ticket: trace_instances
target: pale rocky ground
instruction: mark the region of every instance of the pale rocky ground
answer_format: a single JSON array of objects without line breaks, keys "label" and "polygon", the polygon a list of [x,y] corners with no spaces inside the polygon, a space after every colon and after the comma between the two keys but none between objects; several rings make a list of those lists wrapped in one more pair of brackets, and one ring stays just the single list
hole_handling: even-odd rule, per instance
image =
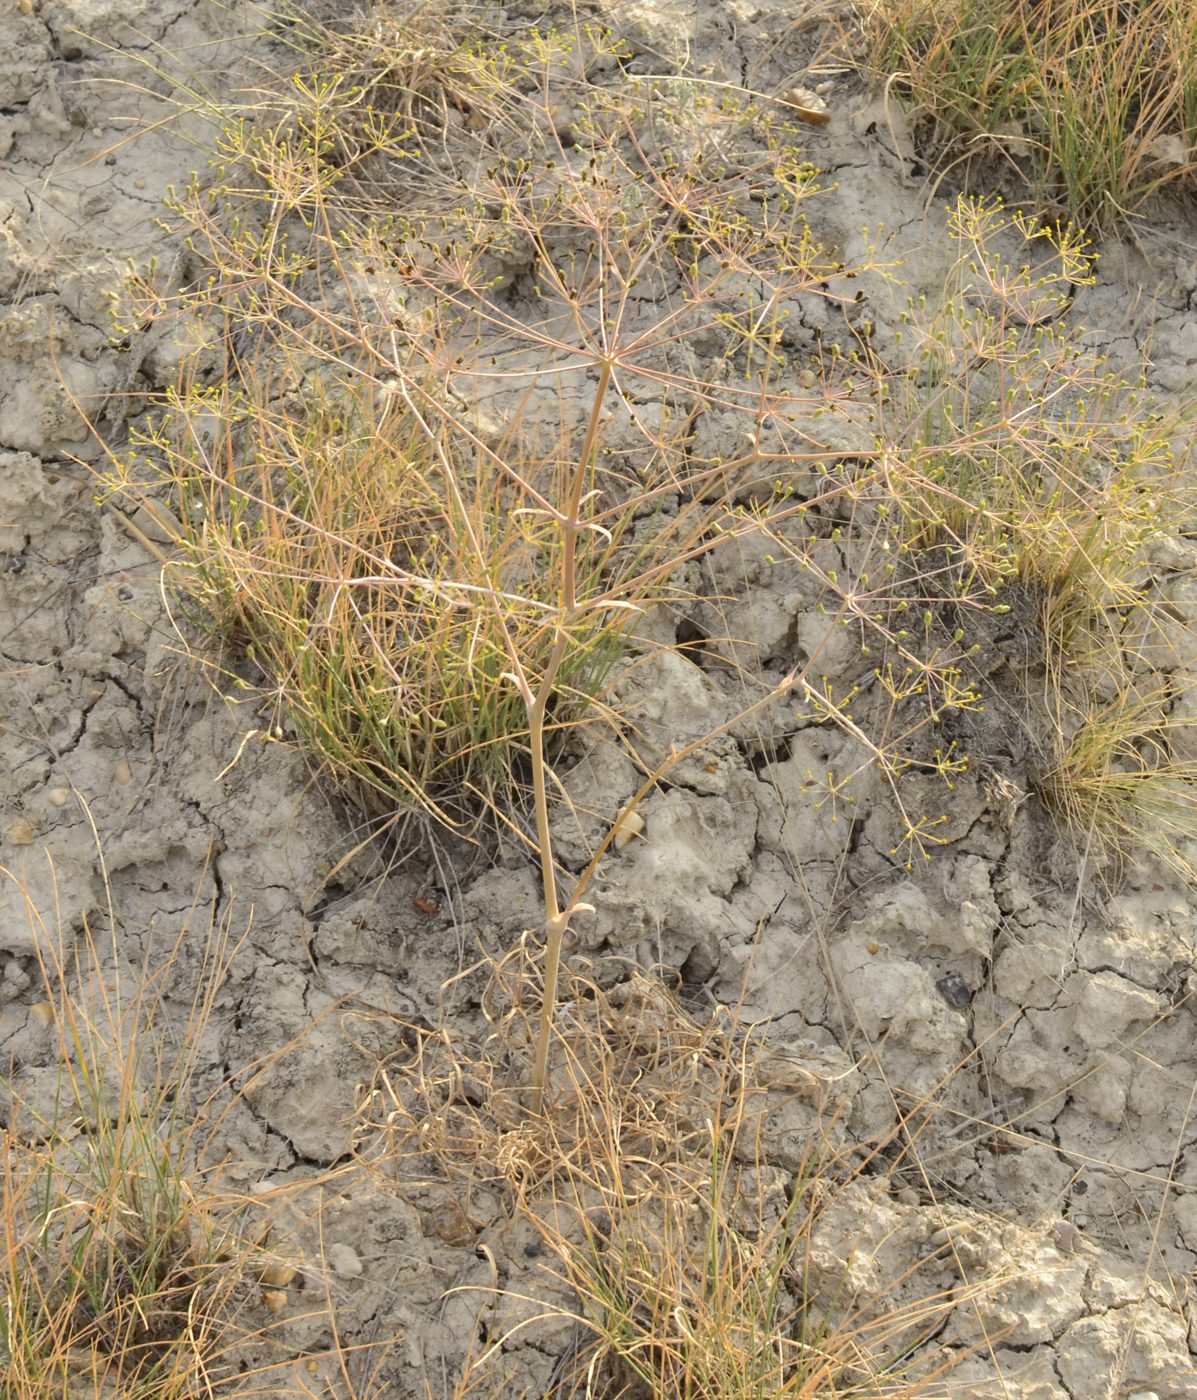
[{"label": "pale rocky ground", "polygon": [[[537,878],[519,856],[460,872],[419,853],[384,876],[363,857],[328,886],[323,878],[355,839],[345,814],[314,788],[302,758],[282,744],[242,741],[258,720],[249,701],[225,701],[180,653],[153,558],[95,496],[96,445],[74,406],[81,402],[117,442],[145,392],[168,384],[179,352],[167,325],[113,344],[108,313],[127,260],[181,272],[180,250],[155,225],[166,188],[204,164],[215,128],[180,85],[227,94],[257,83],[277,56],[240,13],[202,0],[0,0],[0,810],[0,1047],[23,1094],[35,1102],[53,1088],[48,1035],[29,1008],[42,997],[37,945],[59,929],[69,948],[85,916],[105,908],[101,854],[118,920],[114,955],[128,980],[161,968],[183,929],[158,1026],[179,1036],[213,925],[244,936],[193,1054],[201,1091],[268,1060],[220,1125],[234,1183],[261,1194],[347,1163],[355,1094],[396,1034],[380,1009],[407,1019],[477,1016],[476,987],[440,990],[480,946],[501,950],[536,922]],[[774,1049],[851,1065],[846,1121],[863,1138],[894,1120],[894,1090],[939,1101],[920,1147],[939,1199],[950,1201],[977,1268],[1010,1267],[1012,1279],[977,1309],[997,1343],[942,1384],[955,1395],[1057,1400],[1196,1397],[1197,1162],[1194,890],[1167,871],[1134,868],[1113,898],[1056,879],[1043,864],[1042,820],[1023,808],[1005,828],[967,783],[953,801],[950,845],[911,877],[893,865],[867,819],[853,840],[804,791],[807,771],[843,763],[842,737],[808,730],[774,764],[752,764],[749,743],[729,743],[644,808],[651,836],[608,863],[582,945],[677,969],[718,1000],[771,1019]],[[345,1342],[394,1337],[380,1394],[415,1397],[456,1372],[477,1306],[445,1290],[487,1278],[486,1243],[511,1294],[536,1288],[535,1266],[484,1192],[460,1215],[384,1193],[348,1170],[322,1190],[318,1242],[310,1198],[297,1208],[292,1247],[306,1260],[305,1287],[293,1290],[295,1348],[328,1344],[326,1322],[301,1318],[329,1291]],[[915,290],[943,273],[941,215],[903,159],[883,109],[846,75],[832,78],[832,123],[811,135],[809,156],[838,182],[821,206],[820,236],[855,257],[865,228],[877,230]],[[1104,249],[1098,287],[1081,290],[1073,312],[1121,363],[1149,359],[1149,382],[1167,401],[1197,394],[1197,224],[1174,216]],[[802,74],[810,51],[800,7],[636,2],[599,7],[650,64],[677,52],[679,34],[707,72],[773,92]],[[857,1187],[827,1228],[839,1257],[891,1230],[913,1259],[937,1227],[919,1196]],[[632,704],[643,734],[682,739],[705,730],[722,700],[697,668],[666,661]],[[726,624],[733,635],[790,634],[808,624],[785,577],[759,568]],[[630,766],[598,756],[583,775],[591,805],[612,817],[635,786]],[[556,1337],[513,1341],[513,1366],[543,1386]],[[1175,598],[1194,596],[1180,541],[1161,552]],[[978,1341],[977,1314],[963,1307],[949,1325],[966,1345]],[[1011,1129],[1014,1150],[995,1153],[981,1124]]]}]

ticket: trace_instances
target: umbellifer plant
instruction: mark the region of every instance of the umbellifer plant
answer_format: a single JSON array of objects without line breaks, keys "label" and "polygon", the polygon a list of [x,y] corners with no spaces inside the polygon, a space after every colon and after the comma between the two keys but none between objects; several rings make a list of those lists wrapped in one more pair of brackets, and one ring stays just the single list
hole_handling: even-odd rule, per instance
[{"label": "umbellifer plant", "polygon": [[[198,613],[244,643],[276,708],[265,729],[289,725],[387,831],[418,812],[467,835],[495,822],[536,852],[545,896],[544,999],[532,1070],[532,1106],[543,1106],[561,948],[615,827],[566,886],[553,853],[556,764],[572,728],[604,719],[621,730],[606,683],[617,665],[652,645],[639,619],[692,603],[694,571],[713,552],[755,536],[798,565],[829,637],[846,628],[859,642],[849,679],[823,673],[824,641],[760,672],[726,655],[745,687],[739,719],[792,694],[791,724],[839,726],[887,783],[897,814],[892,852],[907,863],[935,846],[937,820],[909,796],[918,774],[950,784],[968,768],[967,745],[942,735],[985,701],[975,624],[1000,620],[1029,589],[1028,635],[1110,638],[1101,621],[1144,598],[1126,579],[1156,517],[1142,515],[1134,484],[1149,470],[1156,438],[1106,410],[1117,385],[1090,365],[1047,392],[1036,375],[1077,364],[1076,347],[1056,322],[1065,288],[1084,274],[1082,250],[1027,225],[1024,238],[1063,262],[1056,270],[1010,272],[988,245],[1011,231],[999,212],[963,204],[955,219],[963,257],[941,312],[912,318],[909,358],[887,363],[853,322],[855,273],[822,250],[805,217],[821,186],[782,107],[688,77],[629,77],[618,39],[591,27],[498,40],[456,36],[428,15],[357,34],[313,36],[308,76],[224,131],[222,162],[176,197],[175,212],[201,274],[176,299],[200,338],[155,423],[115,474],[117,488],[153,512],[165,482],[183,556],[173,572]],[[707,736],[647,763],[634,803]],[[168,311],[173,297],[143,283],[145,315]],[[828,792],[843,793],[854,774],[826,775]]]},{"label": "umbellifer plant", "polygon": [[[546,902],[546,1014],[534,1060],[533,1102],[541,1106],[560,946],[601,850],[562,900],[552,844],[553,755],[569,727],[603,712],[603,681],[645,607],[686,597],[682,571],[712,549],[840,493],[835,483],[798,497],[789,479],[824,450],[784,425],[811,397],[783,381],[789,321],[815,303],[838,302],[823,283],[844,270],[811,236],[803,208],[820,187],[782,113],[699,83],[621,79],[619,42],[589,27],[574,35],[535,33],[500,47],[426,34],[445,48],[415,94],[397,42],[394,70],[350,49],[290,91],[281,111],[229,126],[220,168],[179,195],[175,209],[207,274],[181,300],[205,335],[118,485],[148,507],[164,467],[184,555],[176,573],[193,605],[245,645],[279,706],[267,729],[289,723],[387,827],[419,811],[464,832],[486,817],[520,833],[539,855]],[[727,418],[718,452],[695,448],[700,422]],[[798,665],[745,702],[761,706],[796,683]],[[505,154],[495,136],[516,123],[525,136],[518,156]],[[417,171],[398,216],[392,196]]]}]

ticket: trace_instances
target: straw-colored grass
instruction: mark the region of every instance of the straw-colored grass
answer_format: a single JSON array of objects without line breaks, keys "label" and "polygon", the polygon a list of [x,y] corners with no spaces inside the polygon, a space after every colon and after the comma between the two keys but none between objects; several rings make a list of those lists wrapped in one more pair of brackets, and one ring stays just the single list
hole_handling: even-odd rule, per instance
[{"label": "straw-colored grass", "polygon": [[[347,1376],[356,1369],[353,1344],[341,1345],[332,1300],[304,1301],[299,1258],[270,1196],[249,1193],[229,1164],[225,1125],[238,1097],[234,1082],[251,1083],[291,1047],[267,1047],[260,1061],[227,1077],[205,1062],[232,963],[242,949],[229,920],[195,901],[169,945],[125,938],[109,891],[103,909],[77,930],[58,926],[51,911],[28,905],[29,928],[40,967],[41,995],[27,1013],[45,1041],[30,1067],[13,1066],[0,1086],[4,1126],[0,1142],[0,1400],[214,1400],[311,1393],[293,1384],[294,1328],[313,1318],[331,1330],[334,1345],[309,1352]],[[310,1178],[290,1191],[318,1190],[322,1179]],[[318,1277],[324,1262],[312,1256],[307,1270]],[[144,960],[129,961],[129,946],[139,946]]]},{"label": "straw-colored grass", "polygon": [[[536,1023],[536,966],[523,946],[463,974],[488,977],[483,1001],[492,1030],[484,1037],[410,1027],[402,1050],[382,1064],[363,1101],[359,1151],[387,1179],[496,1188],[542,1233],[551,1262],[539,1303],[521,1327],[569,1319],[579,1339],[560,1393],[580,1397],[650,1396],[654,1400],[759,1400],[778,1395],[818,1400],[928,1395],[966,1352],[942,1350],[932,1339],[952,1308],[967,1307],[998,1281],[996,1276],[943,1280],[942,1257],[888,1271],[887,1248],[839,1257],[825,1218],[881,1173],[895,1139],[854,1146],[841,1116],[859,1080],[849,1061],[830,1069],[769,1055],[762,1030],[741,1023],[734,1010],[718,1006],[701,1019],[689,1014],[655,977],[635,970],[609,990],[582,974],[566,978],[547,1113],[530,1120],[521,1108],[521,1060]],[[512,1337],[504,1334],[470,1361],[460,1394],[490,1395]],[[860,1293],[849,1275],[878,1283],[876,1292]],[[905,1124],[917,1139],[918,1108]]]},{"label": "straw-colored grass", "polygon": [[[224,1375],[223,1358],[232,1333],[246,1330],[243,1319],[252,1291],[252,1245],[243,1234],[247,1206],[202,1161],[218,1119],[191,1093],[195,1064],[185,1036],[173,1056],[164,1053],[167,1032],[156,1023],[156,990],[170,974],[172,955],[152,974],[145,967],[122,979],[118,960],[102,954],[89,926],[76,947],[31,908],[45,990],[31,1014],[58,1050],[58,1084],[51,1098],[27,1102],[8,1084],[0,1193],[0,1390],[4,1400],[50,1400],[84,1393],[181,1400],[201,1389],[218,1390]],[[190,1032],[200,1037],[231,946],[224,927],[211,928],[202,988],[192,1010]]]}]

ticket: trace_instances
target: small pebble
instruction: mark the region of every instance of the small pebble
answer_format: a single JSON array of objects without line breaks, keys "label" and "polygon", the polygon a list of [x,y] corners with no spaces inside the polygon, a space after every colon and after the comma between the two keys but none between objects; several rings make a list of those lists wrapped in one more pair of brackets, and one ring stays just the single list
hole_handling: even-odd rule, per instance
[{"label": "small pebble", "polygon": [[4,991],[8,997],[14,996],[25,990],[31,984],[31,977],[25,970],[20,960],[16,958],[12,958],[5,964],[3,980],[5,986]]},{"label": "small pebble", "polygon": [[353,1278],[361,1276],[363,1272],[363,1266],[361,1261],[354,1250],[347,1245],[339,1243],[331,1246],[328,1251],[328,1260],[334,1272],[340,1277]]},{"label": "small pebble", "polygon": [[970,1006],[972,999],[972,992],[962,978],[954,972],[949,972],[936,981],[935,985],[940,994],[949,1005],[958,1010],[965,1010]]},{"label": "small pebble", "polygon": [[433,1231],[443,1242],[456,1247],[461,1247],[474,1242],[477,1233],[467,1213],[457,1202],[448,1202],[441,1206],[436,1207],[429,1212],[429,1222]]},{"label": "small pebble", "polygon": [[298,1271],[294,1266],[281,1261],[272,1261],[261,1266],[258,1271],[258,1280],[261,1284],[274,1288],[284,1288],[291,1283]]},{"label": "small pebble", "polygon": [[9,828],[7,832],[7,839],[10,844],[17,846],[30,845],[35,839],[36,835],[35,828],[27,818],[18,818]]},{"label": "small pebble", "polygon": [[122,785],[126,785],[132,780],[132,769],[130,763],[126,760],[121,760],[115,766],[113,772],[113,776],[116,783]]},{"label": "small pebble", "polygon": [[288,1300],[288,1296],[285,1290],[279,1289],[263,1289],[261,1295],[262,1301],[267,1310],[274,1314],[281,1313],[286,1307]]},{"label": "small pebble", "polygon": [[70,795],[70,788],[60,787],[48,789],[47,796],[48,801],[55,807],[63,807],[69,801]]}]

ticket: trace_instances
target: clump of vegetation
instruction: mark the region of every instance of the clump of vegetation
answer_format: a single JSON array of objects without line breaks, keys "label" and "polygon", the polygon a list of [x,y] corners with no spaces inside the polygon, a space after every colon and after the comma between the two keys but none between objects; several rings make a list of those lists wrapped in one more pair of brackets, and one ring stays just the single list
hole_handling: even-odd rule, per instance
[{"label": "clump of vegetation", "polygon": [[[284,714],[340,781],[350,782],[375,814],[422,811],[469,832],[483,813],[510,812],[541,746],[533,721],[553,737],[594,710],[627,626],[650,600],[671,597],[676,569],[752,523],[730,488],[763,453],[762,424],[790,393],[773,378],[787,305],[823,296],[821,281],[838,269],[811,235],[803,212],[819,181],[793,153],[793,132],[743,99],[640,83],[599,86],[621,56],[618,42],[600,32],[538,34],[491,48],[435,30],[421,47],[420,85],[404,65],[404,29],[381,72],[370,60],[381,40],[350,36],[327,66],[339,74],[296,84],[280,110],[225,132],[226,166],[179,197],[176,211],[211,274],[181,300],[212,337],[141,448],[164,468],[179,516],[185,585],[207,615],[247,647]],[[741,449],[732,457],[698,459],[691,449],[695,421],[713,411],[732,415]],[[517,155],[496,138],[516,123],[523,133]],[[748,158],[748,135],[763,125],[768,137]],[[776,444],[778,471],[802,451]],[[395,180],[407,198],[396,215]]]},{"label": "clump of vegetation", "polygon": [[1044,804],[1098,866],[1120,872],[1130,863],[1148,853],[1186,879],[1193,876],[1197,830],[1197,765],[1189,756],[1192,724],[1171,716],[1176,693],[1150,669],[1142,678],[1125,675],[1120,688],[1105,697],[1095,688],[1071,687],[1070,705],[1063,713],[1055,746],[1036,774],[1036,792]]},{"label": "clump of vegetation", "polygon": [[770,1397],[848,1400],[890,1394],[913,1398],[954,1362],[926,1345],[947,1314],[949,1301],[915,1286],[907,1299],[899,1296],[911,1278],[891,1279],[886,1299],[813,1298],[810,1255],[817,1250],[821,1207],[833,1192],[831,1163],[820,1161],[816,1144],[786,1193],[777,1180],[761,1193],[765,1169],[723,1159],[737,1148],[735,1130],[720,1123],[699,1162],[710,1167],[706,1183],[677,1168],[660,1194],[629,1196],[619,1181],[609,1184],[606,1204],[616,1227],[607,1234],[586,1221],[581,1241],[555,1240],[569,1280],[583,1302],[596,1354],[616,1380],[605,1394],[622,1395],[638,1390],[655,1400],[766,1400]]},{"label": "clump of vegetation", "polygon": [[[172,427],[158,431],[155,444],[171,455],[180,489],[175,499],[190,536],[188,593],[225,636],[243,645],[278,703],[270,725],[287,725],[368,814],[391,821],[396,813],[427,812],[447,827],[471,830],[481,815],[513,804],[528,761],[528,719],[522,694],[511,678],[515,654],[534,690],[554,666],[552,725],[561,731],[598,697],[629,613],[616,602],[557,626],[563,536],[542,503],[561,496],[561,461],[524,461],[436,425],[399,389],[378,407],[375,386],[347,381],[335,394],[315,385],[301,407],[272,405],[261,381],[246,373],[214,392],[180,399]],[[625,548],[626,515],[607,535],[589,529],[579,538],[573,562],[574,588],[583,596],[607,591],[602,576]],[[190,439],[198,412],[214,412],[248,455],[212,476],[194,470]]]},{"label": "clump of vegetation", "polygon": [[[741,96],[682,80],[625,80],[619,41],[592,27],[485,44],[425,15],[420,30],[388,16],[366,35],[330,36],[316,75],[294,83],[278,108],[226,129],[224,165],[179,196],[175,209],[206,272],[180,304],[211,335],[136,458],[117,470],[117,488],[145,500],[145,458],[171,491],[188,594],[247,644],[265,689],[338,779],[352,783],[384,819],[424,811],[466,833],[487,816],[524,833],[520,794],[528,788],[546,899],[551,1007],[561,940],[590,872],[560,901],[548,814],[555,784],[549,765],[561,732],[601,709],[602,684],[630,624],[647,605],[686,597],[684,569],[730,538],[807,509],[787,490],[747,503],[736,491],[745,472],[787,475],[807,458],[809,443],[774,429],[796,392],[780,378],[786,322],[806,304],[834,300],[824,283],[844,270],[813,238],[804,209],[820,188],[789,125]],[[711,415],[728,421],[713,451],[695,451],[696,425]],[[536,1095],[543,1084],[547,1025],[537,1048]]]},{"label": "clump of vegetation", "polygon": [[[126,1005],[112,976],[105,977],[89,929],[79,956],[70,958],[35,910],[47,997],[30,1012],[58,1048],[58,1086],[49,1102],[24,1102],[9,1086],[0,1188],[0,1393],[4,1400],[45,1400],[55,1395],[116,1393],[170,1400],[220,1385],[226,1348],[251,1291],[248,1246],[240,1234],[244,1203],[218,1186],[200,1161],[212,1124],[191,1094],[194,1065],[186,1049],[173,1061],[162,1059],[149,983]],[[211,1008],[200,1002],[191,1029],[198,1032]],[[215,928],[210,954],[219,960],[224,944]]]},{"label": "clump of vegetation", "polygon": [[[951,1310],[968,1307],[1000,1281],[1000,1271],[954,1266],[935,1254],[906,1268],[893,1269],[891,1230],[861,1228],[857,1252],[849,1259],[837,1250],[831,1218],[856,1211],[902,1153],[887,1132],[856,1153],[844,1119],[861,1080],[846,1060],[820,1072],[771,1057],[759,1032],[726,1007],[695,1019],[655,977],[636,970],[612,988],[573,973],[563,983],[571,1010],[553,1074],[553,1112],[531,1120],[520,1110],[513,1069],[538,1020],[536,966],[526,945],[469,970],[485,977],[486,1035],[451,1029],[435,1036],[411,1027],[402,1047],[382,1064],[362,1100],[359,1152],[389,1177],[402,1162],[461,1193],[467,1181],[502,1187],[537,1226],[547,1260],[542,1317],[573,1322],[579,1340],[560,1377],[562,1395],[701,1400],[906,1396],[923,1395],[966,1354],[938,1342]],[[469,1365],[461,1394],[494,1395],[512,1335],[494,1335]],[[917,1108],[900,1129],[909,1150],[921,1132]]]},{"label": "clump of vegetation", "polygon": [[[303,1288],[326,1267],[317,1234],[296,1242],[294,1217],[278,1209],[279,1199],[245,1189],[242,1163],[229,1163],[227,1129],[239,1091],[248,1088],[292,1047],[272,1050],[233,1074],[219,1068],[215,1021],[244,938],[233,935],[230,915],[194,902],[169,946],[155,946],[153,932],[126,937],[105,872],[105,907],[77,930],[56,925],[47,912],[27,904],[43,998],[28,1006],[30,1037],[25,1063],[12,1066],[3,1084],[0,1172],[0,1400],[190,1400],[194,1397],[309,1396],[316,1363],[346,1380],[335,1392],[361,1400],[369,1391],[348,1382],[359,1358],[341,1342],[332,1298]],[[312,1190],[314,1216],[326,1177],[313,1176],[295,1191]],[[294,1364],[297,1349],[313,1370],[297,1379]],[[312,1322],[327,1345],[312,1346]],[[139,945],[143,960],[130,964],[130,950]]]},{"label": "clump of vegetation", "polygon": [[[796,566],[804,605],[858,643],[834,670],[822,642],[761,673],[732,647],[707,653],[741,678],[746,713],[792,695],[791,724],[836,726],[851,737],[892,798],[891,855],[908,866],[943,842],[945,793],[996,740],[980,717],[995,700],[1015,708],[1020,760],[1002,782],[1039,793],[1083,833],[1119,827],[1088,805],[1072,739],[1097,702],[1144,716],[1139,697],[1152,612],[1142,555],[1177,487],[1165,436],[1136,390],[1106,369],[1066,320],[1073,290],[1092,270],[1082,238],[984,202],[962,201],[950,222],[962,255],[942,298],[917,308],[884,356],[842,286],[855,274],[823,250],[807,219],[821,187],[782,111],[685,76],[630,78],[619,40],[599,28],[466,38],[430,15],[403,21],[384,11],[370,31],[307,37],[318,54],[278,101],[225,126],[222,161],[174,201],[200,275],[173,301],[143,284],[143,315],[182,311],[203,333],[157,423],[113,474],[115,488],[146,506],[167,489],[182,560],[171,572],[201,616],[245,644],[277,734],[287,722],[386,828],[416,811],[469,834],[485,819],[517,833],[538,856],[545,895],[546,1015],[535,1048],[534,1103],[540,1105],[562,939],[614,830],[561,893],[550,819],[564,734],[599,716],[622,728],[604,687],[622,653],[647,650],[636,621],[654,603],[678,616],[700,601],[704,560],[751,536]],[[1138,729],[1128,741],[1170,793],[1191,776]],[[637,803],[682,754],[645,768]],[[859,771],[825,775],[826,791],[844,797]],[[851,447],[826,446],[826,422],[847,426]]]},{"label": "clump of vegetation", "polygon": [[1028,754],[1024,779],[1081,845],[1102,860],[1143,848],[1172,860],[1194,832],[1192,790],[1197,770],[1176,752],[1165,693],[1173,656],[1160,637],[1160,608],[1147,557],[1153,541],[1192,517],[1192,494],[1172,446],[1181,426],[1152,408],[1143,387],[1115,372],[1068,318],[1074,289],[1093,280],[1093,259],[1073,226],[1050,226],[989,201],[961,200],[949,222],[962,250],[954,287],[936,315],[913,317],[916,353],[905,374],[891,378],[886,411],[894,413],[904,468],[888,475],[885,507],[897,509],[899,550],[941,551],[946,566],[937,583],[948,619],[976,632],[958,601],[988,593],[993,605],[973,615],[983,640],[973,643],[978,689],[1006,707],[999,728]]},{"label": "clump of vegetation", "polygon": [[1192,190],[1197,161],[1197,7],[1192,0],[958,0],[880,0],[871,8],[871,65],[931,125],[930,141],[942,160],[1008,170],[1030,186],[1043,212],[1063,212],[1086,226],[1101,228],[1136,215],[1150,196],[1164,189]]},{"label": "clump of vegetation", "polygon": [[[884,359],[867,336],[840,363],[845,393],[865,399],[875,413],[878,458],[838,468],[852,483],[821,526],[835,553],[818,556],[807,542],[776,541],[819,575],[835,624],[861,639],[854,681],[844,700],[815,695],[814,712],[852,728],[872,764],[886,770],[901,818],[899,850],[928,857],[938,841],[936,819],[906,808],[905,782],[929,770],[952,784],[980,765],[1011,794],[1035,794],[1097,863],[1137,847],[1173,859],[1193,828],[1190,788],[1196,776],[1168,714],[1167,676],[1174,663],[1148,561],[1153,542],[1191,517],[1192,495],[1173,449],[1180,427],[1153,409],[1143,387],[1114,371],[1069,318],[1074,291],[1093,279],[1093,255],[1073,225],[1051,225],[991,201],[964,198],[950,211],[947,228],[960,254],[941,297],[906,307]],[[836,790],[845,791],[853,775],[839,774]]]}]

